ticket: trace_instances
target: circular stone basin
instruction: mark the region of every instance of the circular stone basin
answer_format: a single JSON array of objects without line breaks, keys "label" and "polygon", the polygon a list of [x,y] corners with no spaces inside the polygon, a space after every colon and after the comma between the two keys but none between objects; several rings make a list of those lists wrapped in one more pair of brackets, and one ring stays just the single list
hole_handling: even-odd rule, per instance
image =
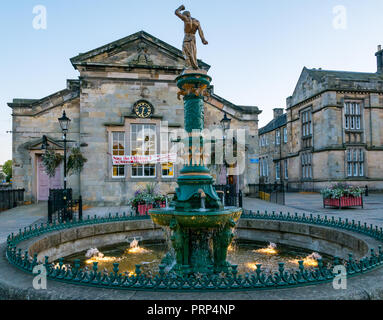
[{"label": "circular stone basin", "polygon": [[[92,268],[93,263],[97,261],[99,270],[105,270],[112,272],[114,263],[119,263],[119,271],[123,273],[127,272],[130,274],[134,273],[136,264],[140,264],[143,272],[150,272],[154,273],[158,272],[159,266],[168,251],[168,246],[163,242],[158,243],[149,242],[139,243],[139,250],[131,252],[129,244],[123,243],[97,248],[105,256],[102,258],[90,258],[86,257],[86,250],[63,258],[63,263],[73,265],[76,259],[80,260],[80,267],[85,267]],[[275,250],[271,252],[267,250],[268,244],[259,242],[250,241],[244,242],[238,241],[233,243],[229,248],[228,257],[229,262],[238,266],[239,273],[253,272],[256,268],[256,264],[262,264],[262,268],[272,271],[277,271],[280,262],[285,263],[285,268],[297,268],[298,264],[298,260],[304,260],[307,267],[314,267],[316,260],[308,260],[307,257],[311,255],[311,251],[278,244]],[[323,263],[327,263],[331,261],[332,257],[328,256],[322,256]],[[54,263],[58,263],[57,259]]]},{"label": "circular stone basin", "polygon": [[213,228],[222,227],[226,225],[231,219],[237,222],[242,214],[242,209],[234,207],[227,207],[222,210],[201,209],[197,209],[188,211],[177,211],[173,208],[166,208],[152,209],[148,211],[153,221],[157,224],[163,226],[169,226],[172,219],[176,219],[179,224],[184,227],[195,228]]},{"label": "circular stone basin", "polygon": [[[209,291],[221,289],[221,275],[206,275],[210,286],[208,292],[190,293],[190,289],[185,289],[169,275],[162,273],[169,282],[169,287],[152,287],[152,281],[161,286],[166,284],[157,282],[159,274],[153,276],[145,272],[135,276],[122,276],[123,284],[117,283],[113,272],[108,275],[104,275],[101,264],[95,279],[97,266],[91,265],[89,271],[79,270],[72,267],[63,271],[57,267],[52,268],[54,262],[91,248],[102,248],[108,245],[113,246],[119,243],[125,243],[126,247],[132,238],[140,237],[143,248],[150,243],[166,243],[166,233],[148,217],[110,216],[106,218],[91,219],[67,224],[35,227],[10,237],[6,243],[0,245],[0,295],[9,298],[26,299],[96,299],[98,292],[105,298],[104,290],[89,290],[89,286],[124,290],[110,290],[107,296],[111,299],[125,299],[132,296],[150,300],[155,290],[166,290],[168,299],[209,299],[213,298],[232,299],[246,298],[255,299],[382,299],[383,295],[382,279],[383,251],[381,247],[383,239],[383,231],[377,227],[368,227],[359,223],[316,217],[267,214],[246,214],[237,223],[236,238],[240,246],[244,243],[261,241],[263,247],[271,242],[284,246],[299,248],[299,252],[318,252],[323,258],[323,266],[307,272],[307,268],[284,266],[279,265],[276,273],[263,272],[271,269],[263,262],[261,269],[252,271],[249,278],[240,272],[240,287],[230,285],[223,288],[228,292]],[[33,278],[31,261],[34,255],[37,263],[47,263],[49,271],[49,291],[45,290],[34,291],[29,289]],[[347,263],[348,290],[334,290],[331,282],[333,277],[332,268],[336,263]],[[194,286],[203,281],[195,276],[190,283]],[[333,256],[331,265],[326,265],[327,256]],[[275,288],[284,288],[284,290],[268,290]],[[15,267],[26,272],[21,274]],[[66,286],[61,282],[66,282],[71,285]],[[300,275],[310,276],[303,279]],[[282,271],[285,277],[279,277]],[[29,256],[29,262],[24,258]],[[322,275],[323,267],[326,273]],[[258,278],[258,271],[262,272]],[[254,264],[259,261],[255,258]],[[294,274],[297,278],[291,278]]]}]

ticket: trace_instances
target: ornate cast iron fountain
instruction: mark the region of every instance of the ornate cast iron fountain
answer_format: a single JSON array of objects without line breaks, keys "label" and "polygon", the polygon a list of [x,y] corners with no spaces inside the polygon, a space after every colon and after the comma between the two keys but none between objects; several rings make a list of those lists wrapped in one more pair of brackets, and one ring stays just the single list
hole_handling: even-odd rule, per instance
[{"label": "ornate cast iron fountain", "polygon": [[[196,19],[191,18],[189,12],[179,13],[186,8],[182,6],[176,10],[176,15],[185,22],[185,35],[183,50],[187,63],[187,67],[179,77],[175,78],[179,89],[178,98],[183,96],[184,106],[184,126],[189,138],[183,141],[188,145],[188,161],[181,171],[177,181],[178,185],[171,208],[153,209],[149,211],[152,219],[156,224],[169,227],[172,231],[171,240],[175,253],[176,263],[172,270],[183,273],[198,272],[217,272],[228,271],[231,266],[227,259],[227,250],[233,238],[233,230],[242,213],[242,208],[224,208],[213,186],[214,181],[209,170],[204,164],[202,149],[204,142],[201,134],[204,127],[204,97],[209,96],[208,89],[212,79],[205,70],[200,70],[195,64],[196,60],[195,34],[197,29],[204,44],[207,44],[199,23]],[[192,157],[197,154],[201,156]]]}]

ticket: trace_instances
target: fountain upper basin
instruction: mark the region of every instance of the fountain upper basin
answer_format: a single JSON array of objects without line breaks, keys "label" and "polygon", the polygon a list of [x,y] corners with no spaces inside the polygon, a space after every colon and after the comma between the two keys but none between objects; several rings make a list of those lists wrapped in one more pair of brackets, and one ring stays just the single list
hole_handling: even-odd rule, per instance
[{"label": "fountain upper basin", "polygon": [[198,209],[187,211],[177,211],[173,208],[161,208],[149,210],[149,213],[154,223],[164,226],[169,226],[172,219],[176,219],[179,225],[183,227],[196,228],[217,228],[224,227],[231,219],[236,223],[239,219],[242,213],[242,208],[232,207],[227,207],[223,210],[205,209]]}]

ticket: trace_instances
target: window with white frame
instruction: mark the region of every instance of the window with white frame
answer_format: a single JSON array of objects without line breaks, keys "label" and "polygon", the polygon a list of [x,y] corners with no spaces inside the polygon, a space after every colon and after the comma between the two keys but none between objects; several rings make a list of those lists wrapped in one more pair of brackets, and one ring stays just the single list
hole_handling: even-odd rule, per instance
[{"label": "window with white frame", "polygon": [[280,145],[281,137],[281,133],[279,129],[277,131],[276,129],[275,137],[275,141],[276,145]]},{"label": "window with white frame", "polygon": [[302,174],[302,178],[305,179],[312,179],[312,154],[306,152],[301,154],[301,160]]},{"label": "window with white frame", "polygon": [[364,176],[364,153],[363,149],[357,148],[353,149],[349,149],[346,151],[347,155],[346,154],[347,168],[347,176],[350,177]]},{"label": "window with white frame", "polygon": [[[130,139],[131,151],[131,155],[156,155],[156,126],[152,124],[131,124],[131,135]],[[132,164],[132,177],[156,177],[156,163],[142,164],[137,164]]]},{"label": "window with white frame", "polygon": [[276,162],[275,167],[275,174],[276,180],[280,180],[280,162]]},{"label": "window with white frame", "polygon": [[287,131],[287,127],[284,127],[283,130],[283,139],[284,143],[287,143],[288,142]]},{"label": "window with white frame", "polygon": [[288,179],[288,160],[286,160],[288,159],[284,160],[284,175],[285,179]]},{"label": "window with white frame", "polygon": [[[114,155],[121,156],[125,155],[125,132],[112,132],[112,154]],[[115,178],[124,178],[125,176],[125,166],[123,165],[113,165],[112,172],[112,177]]]},{"label": "window with white frame", "polygon": [[361,128],[361,107],[359,103],[353,102],[346,102],[345,105],[345,129],[350,130],[360,130]]}]

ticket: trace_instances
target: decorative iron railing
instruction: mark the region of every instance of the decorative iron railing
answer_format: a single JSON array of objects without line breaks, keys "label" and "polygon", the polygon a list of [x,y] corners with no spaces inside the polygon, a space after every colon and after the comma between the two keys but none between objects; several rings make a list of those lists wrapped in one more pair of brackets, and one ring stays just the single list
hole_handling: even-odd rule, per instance
[{"label": "decorative iron railing", "polygon": [[3,189],[5,190],[0,190],[0,211],[10,209],[15,207],[19,204],[24,202],[24,195],[25,189]]},{"label": "decorative iron railing", "polygon": [[[337,274],[333,272],[335,266],[344,265],[347,273],[347,277],[359,275],[377,268],[383,264],[383,250],[380,245],[377,252],[372,248],[369,255],[358,261],[354,259],[351,253],[346,261],[335,256],[332,264],[325,265],[321,259],[318,260],[318,267],[308,268],[304,266],[303,261],[299,261],[299,267],[295,270],[286,270],[283,262],[279,263],[277,271],[266,272],[259,263],[254,273],[238,274],[237,267],[233,266],[228,272],[216,274],[212,271],[202,274],[179,275],[173,272],[165,272],[165,266],[160,264],[158,274],[142,273],[140,265],[136,265],[135,274],[121,273],[118,262],[114,264],[113,272],[99,271],[97,262],[94,262],[91,270],[86,267],[80,269],[80,261],[76,260],[73,266],[64,264],[61,258],[57,266],[49,262],[49,257],[45,257],[43,264],[47,271],[47,278],[54,280],[74,284],[105,288],[137,290],[176,291],[205,290],[219,291],[236,290],[250,290],[280,288],[292,287],[325,283],[333,280]],[[100,218],[95,217],[63,223],[44,224],[19,230],[18,235],[8,235],[6,255],[10,263],[22,270],[31,273],[36,265],[41,264],[37,259],[37,254],[30,258],[27,251],[23,253],[16,247],[20,242],[47,233],[74,227],[112,222],[149,219],[149,216],[117,215]],[[331,227],[360,233],[371,237],[383,243],[383,229],[358,222],[331,218],[309,215],[264,213],[245,211],[241,219],[256,219],[278,221],[287,221]]]},{"label": "decorative iron railing", "polygon": [[72,219],[82,220],[82,198],[80,195],[78,200],[72,198],[72,189],[49,189],[48,208],[48,218],[47,216],[48,223],[52,223],[54,221],[60,222],[69,221],[74,220]]}]

